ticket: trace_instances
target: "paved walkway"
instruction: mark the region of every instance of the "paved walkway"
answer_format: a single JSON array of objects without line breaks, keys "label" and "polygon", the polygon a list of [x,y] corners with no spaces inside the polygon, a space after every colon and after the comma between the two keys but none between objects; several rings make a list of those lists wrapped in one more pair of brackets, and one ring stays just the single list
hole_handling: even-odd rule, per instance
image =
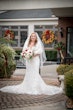
[{"label": "paved walkway", "polygon": [[5,109],[8,110],[66,110],[65,106],[63,105],[65,105],[64,102],[60,102],[56,103],[44,105],[42,104],[43,105],[31,106],[23,108],[16,108],[18,109],[14,108],[16,109],[11,108],[13,109]]},{"label": "paved walkway", "polygon": [[[66,110],[65,105],[66,98],[65,94],[57,94],[52,96],[46,95],[35,95],[19,94],[20,95],[7,93],[0,92],[0,110],[45,110],[43,109],[48,110]],[[41,70],[41,76],[45,82],[45,83],[54,85],[59,86],[59,83],[57,77],[56,69],[58,65],[46,65],[48,66],[44,66]],[[12,85],[21,83],[24,77],[25,73],[26,70],[24,69],[17,69],[14,73],[11,79],[1,79],[0,82],[0,88],[7,85]]]}]

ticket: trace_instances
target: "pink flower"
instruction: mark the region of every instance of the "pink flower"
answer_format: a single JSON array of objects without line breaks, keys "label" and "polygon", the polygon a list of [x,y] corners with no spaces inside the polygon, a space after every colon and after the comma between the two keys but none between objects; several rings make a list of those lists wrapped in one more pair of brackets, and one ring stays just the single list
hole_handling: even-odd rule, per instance
[{"label": "pink flower", "polygon": [[33,52],[31,50],[27,49],[26,48],[23,52],[22,50],[21,56],[25,58],[26,59],[31,59],[33,55]]},{"label": "pink flower", "polygon": [[28,49],[24,50],[27,51],[28,51]]}]

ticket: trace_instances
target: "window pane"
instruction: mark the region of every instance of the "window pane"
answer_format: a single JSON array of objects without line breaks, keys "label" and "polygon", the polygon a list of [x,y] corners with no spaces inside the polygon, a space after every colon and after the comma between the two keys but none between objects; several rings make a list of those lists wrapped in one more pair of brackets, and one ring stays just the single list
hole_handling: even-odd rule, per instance
[{"label": "window pane", "polygon": [[20,29],[28,29],[28,26],[20,26]]},{"label": "window pane", "polygon": [[38,29],[42,29],[43,27],[43,25],[37,25],[33,28]]},{"label": "window pane", "polygon": [[21,31],[20,34],[20,42],[21,48],[23,46],[25,41],[27,37],[27,31]]},{"label": "window pane", "polygon": [[68,32],[73,32],[73,28],[68,28]]},{"label": "window pane", "polygon": [[16,42],[13,44],[11,44],[11,46],[16,47],[18,46],[18,39],[16,39],[12,40]]},{"label": "window pane", "polygon": [[53,27],[54,26],[47,25],[43,26],[46,28],[44,29],[52,29]]},{"label": "window pane", "polygon": [[18,31],[13,31],[15,36],[18,36]]},{"label": "window pane", "polygon": [[15,40],[15,43],[11,45],[14,47],[18,46],[18,40],[17,35],[18,37],[18,31],[12,31],[14,32],[14,36],[15,36],[13,40],[14,42]]},{"label": "window pane", "polygon": [[9,26],[2,26],[2,30],[8,30],[9,28]]},{"label": "window pane", "polygon": [[42,34],[42,31],[34,31],[37,32],[40,38],[41,38]]},{"label": "window pane", "polygon": [[18,26],[11,26],[11,29],[18,29]]},{"label": "window pane", "polygon": [[4,29],[2,32],[2,37],[4,37],[5,31]]},{"label": "window pane", "polygon": [[73,39],[72,34],[68,34],[67,39],[67,54],[72,57],[73,55]]},{"label": "window pane", "polygon": [[73,57],[73,28],[71,28],[69,27],[67,31],[67,55]]}]

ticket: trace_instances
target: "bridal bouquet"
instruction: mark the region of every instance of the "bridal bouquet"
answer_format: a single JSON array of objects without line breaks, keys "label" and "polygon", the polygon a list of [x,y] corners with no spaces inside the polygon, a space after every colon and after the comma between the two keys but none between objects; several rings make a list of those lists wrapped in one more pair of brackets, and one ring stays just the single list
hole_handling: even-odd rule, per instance
[{"label": "bridal bouquet", "polygon": [[22,50],[21,56],[26,59],[31,59],[33,56],[33,51],[28,49],[27,49],[23,51]]}]

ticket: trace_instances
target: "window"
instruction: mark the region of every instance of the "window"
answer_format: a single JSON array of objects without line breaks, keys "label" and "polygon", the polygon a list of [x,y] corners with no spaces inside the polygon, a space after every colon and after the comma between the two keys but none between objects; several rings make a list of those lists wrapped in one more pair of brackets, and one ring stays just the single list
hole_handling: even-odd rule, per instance
[{"label": "window", "polygon": [[4,36],[5,30],[2,30],[2,36]]},{"label": "window", "polygon": [[22,48],[27,37],[27,31],[20,31],[20,45]]},{"label": "window", "polygon": [[37,32],[40,38],[41,38],[42,34],[42,31],[34,31]]},{"label": "window", "polygon": [[15,38],[14,39],[15,43],[11,45],[14,47],[17,47],[18,45],[18,38],[19,40],[18,35],[18,31],[13,31],[14,33]]},{"label": "window", "polygon": [[11,29],[18,29],[18,26],[11,26]]},{"label": "window", "polygon": [[73,27],[68,27],[67,30],[67,55],[73,57]]},{"label": "window", "polygon": [[20,29],[28,29],[28,26],[20,26]]},{"label": "window", "polygon": [[2,30],[8,30],[9,28],[9,26],[2,26]]},{"label": "window", "polygon": [[8,29],[13,31],[14,33],[15,38],[14,39],[15,43],[14,44],[10,44],[14,47],[22,47],[23,46],[26,39],[28,35],[27,36],[28,32],[28,26],[26,25],[22,25],[24,26],[0,26],[0,36],[4,36],[5,31],[8,30]]}]

